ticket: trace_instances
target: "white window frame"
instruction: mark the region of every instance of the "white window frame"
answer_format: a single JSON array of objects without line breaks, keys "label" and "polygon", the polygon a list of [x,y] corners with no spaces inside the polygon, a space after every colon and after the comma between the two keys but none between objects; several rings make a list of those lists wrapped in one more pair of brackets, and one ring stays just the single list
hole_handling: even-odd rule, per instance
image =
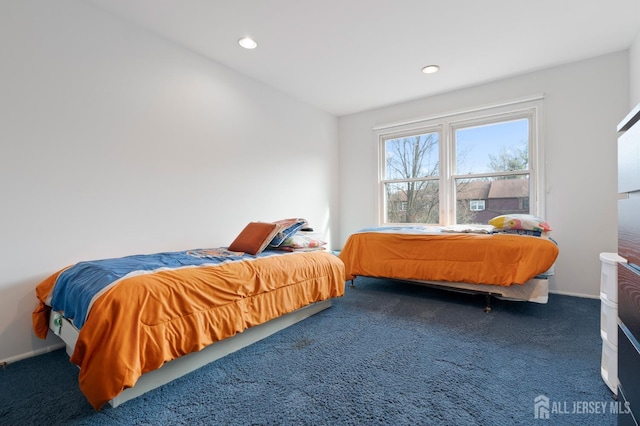
[{"label": "white window frame", "polygon": [[[470,211],[481,211],[485,210],[486,206],[486,204],[485,200],[470,200]],[[476,206],[475,208],[473,207]]]},{"label": "white window frame", "polygon": [[[385,202],[384,179],[386,162],[385,141],[406,136],[439,131],[440,176],[439,225],[448,226],[456,223],[456,210],[455,179],[467,176],[455,174],[455,164],[456,160],[454,135],[456,129],[477,125],[496,123],[525,118],[529,120],[529,168],[524,172],[529,175],[530,189],[529,208],[531,214],[545,218],[545,175],[543,117],[543,94],[532,96],[469,109],[406,121],[381,125],[373,128],[375,140],[378,145],[378,178],[377,183],[378,225],[392,225],[385,221]],[[509,174],[510,172],[475,174],[471,177],[478,177]],[[511,174],[522,174],[522,171],[516,171]]]}]

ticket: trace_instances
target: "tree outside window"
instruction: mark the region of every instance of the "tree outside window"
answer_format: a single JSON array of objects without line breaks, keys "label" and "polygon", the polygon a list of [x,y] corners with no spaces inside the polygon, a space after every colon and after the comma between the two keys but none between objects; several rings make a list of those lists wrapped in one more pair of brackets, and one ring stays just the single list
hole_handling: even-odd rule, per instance
[{"label": "tree outside window", "polygon": [[386,162],[385,167],[385,185],[386,223],[439,223],[439,133],[426,133],[412,136],[386,140],[384,145]]}]

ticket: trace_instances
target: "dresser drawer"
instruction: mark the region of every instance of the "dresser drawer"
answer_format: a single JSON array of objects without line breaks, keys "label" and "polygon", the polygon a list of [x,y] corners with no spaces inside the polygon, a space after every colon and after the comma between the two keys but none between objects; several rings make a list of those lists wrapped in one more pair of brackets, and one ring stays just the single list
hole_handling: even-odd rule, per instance
[{"label": "dresser drawer", "polygon": [[633,196],[635,197],[618,200],[618,254],[627,260],[628,264],[634,264],[640,268],[640,196]]},{"label": "dresser drawer", "polygon": [[[640,365],[640,354],[637,347],[638,343],[634,337],[628,335],[628,330],[621,324],[618,330],[618,339],[619,343],[618,352],[619,390],[618,394],[622,402],[621,411],[625,411],[625,407],[624,402],[628,402],[633,417],[640,418],[640,370],[637,365]],[[628,415],[619,416],[620,424],[634,424],[633,418]]]},{"label": "dresser drawer", "polygon": [[631,192],[640,190],[640,122],[635,124],[618,138],[618,192],[621,193]]},{"label": "dresser drawer", "polygon": [[631,412],[627,412],[630,408],[630,404],[627,400],[623,392],[619,386],[617,394],[618,413],[617,420],[617,426],[638,426],[633,417]]},{"label": "dresser drawer", "polygon": [[621,322],[623,322],[633,335],[640,337],[640,274],[625,264],[618,264],[618,316]]}]

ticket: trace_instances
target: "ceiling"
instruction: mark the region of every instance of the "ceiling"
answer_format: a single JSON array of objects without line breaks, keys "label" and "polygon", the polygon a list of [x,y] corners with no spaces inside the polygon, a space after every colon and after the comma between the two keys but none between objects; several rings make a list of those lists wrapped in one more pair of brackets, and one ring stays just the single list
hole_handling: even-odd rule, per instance
[{"label": "ceiling", "polygon": [[[640,29],[640,0],[376,0],[85,0],[217,62],[330,113],[339,116],[445,92],[621,50],[627,49]],[[255,50],[245,50],[236,43],[242,36],[252,36],[259,44]],[[421,67],[438,63],[440,72],[428,75],[422,74]]]}]

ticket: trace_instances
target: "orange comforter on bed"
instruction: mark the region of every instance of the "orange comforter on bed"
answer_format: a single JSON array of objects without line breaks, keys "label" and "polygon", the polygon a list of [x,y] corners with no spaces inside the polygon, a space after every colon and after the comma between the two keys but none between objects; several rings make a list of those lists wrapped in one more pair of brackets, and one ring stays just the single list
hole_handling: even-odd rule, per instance
[{"label": "orange comforter on bed", "polygon": [[[126,278],[96,300],[79,335],[71,361],[80,367],[79,381],[81,390],[95,409],[99,409],[126,388],[134,386],[141,374],[160,368],[164,363],[241,332],[249,327],[263,323],[310,304],[344,294],[344,266],[336,256],[325,252],[293,253],[208,267],[168,270]],[[34,331],[41,337],[46,337],[49,310],[45,303],[60,271],[40,284],[36,292],[41,305],[33,313]]]},{"label": "orange comforter on bed", "polygon": [[558,247],[549,239],[525,235],[453,233],[411,234],[376,232],[363,232],[350,235],[339,256],[345,264],[346,279],[350,280],[357,276],[380,277],[413,280],[456,282],[508,286],[514,284],[521,284],[551,268],[559,253]]}]

